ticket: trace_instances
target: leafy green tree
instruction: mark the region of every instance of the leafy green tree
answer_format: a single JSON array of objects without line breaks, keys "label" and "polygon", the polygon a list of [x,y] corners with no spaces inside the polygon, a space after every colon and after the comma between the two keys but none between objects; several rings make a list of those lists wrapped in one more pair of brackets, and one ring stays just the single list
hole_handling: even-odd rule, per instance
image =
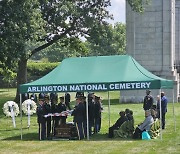
[{"label": "leafy green tree", "polygon": [[91,32],[91,37],[87,38],[87,45],[90,51],[89,55],[97,55],[95,56],[102,55],[108,55],[123,54],[125,53],[126,41],[126,29],[125,24],[120,23],[116,23],[114,27],[111,25],[96,25],[92,31]]},{"label": "leafy green tree", "polygon": [[[27,82],[27,62],[33,55],[59,41],[61,43],[65,40],[73,38],[84,37],[89,36],[89,32],[93,29],[95,25],[102,25],[106,23],[106,19],[111,17],[106,9],[110,4],[110,0],[0,0],[0,55],[0,62],[1,67],[6,69],[11,68],[17,65],[17,85]],[[136,9],[135,4],[128,0],[133,5],[130,5]],[[18,95],[15,97],[18,98]]]},{"label": "leafy green tree", "polygon": [[31,59],[34,60],[41,60],[41,61],[46,57],[48,62],[59,62],[66,58],[71,57],[86,56],[88,53],[89,52],[87,47],[83,41],[81,39],[77,38],[72,38],[64,40],[64,42],[58,42],[50,46],[42,51],[39,52],[33,55]]}]

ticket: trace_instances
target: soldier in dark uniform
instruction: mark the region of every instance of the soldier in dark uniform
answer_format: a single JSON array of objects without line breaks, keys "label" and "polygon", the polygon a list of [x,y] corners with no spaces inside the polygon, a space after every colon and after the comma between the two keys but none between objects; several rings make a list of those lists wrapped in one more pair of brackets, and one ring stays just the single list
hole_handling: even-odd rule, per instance
[{"label": "soldier in dark uniform", "polygon": [[72,113],[72,114],[74,117],[74,122],[77,129],[79,140],[83,139],[85,137],[84,135],[84,131],[83,126],[84,118],[85,112],[84,114],[85,110],[83,109],[85,109],[84,105],[83,100],[84,95],[83,95],[79,93],[79,94],[76,95],[76,102],[77,104],[74,109]]},{"label": "soldier in dark uniform", "polygon": [[28,99],[29,99],[29,93],[25,93],[23,94],[22,95],[22,102],[23,102]]},{"label": "soldier in dark uniform", "polygon": [[[86,101],[86,97],[84,97],[86,96],[82,97],[82,101],[84,105],[84,120],[83,124],[84,132],[85,137],[87,137],[87,113],[86,106],[87,102]],[[83,93],[83,95],[84,95],[84,94]]]},{"label": "soldier in dark uniform", "polygon": [[153,98],[150,94],[151,90],[146,90],[146,96],[144,98],[143,108],[145,111],[151,109],[153,105]]},{"label": "soldier in dark uniform", "polygon": [[89,121],[89,135],[92,135],[92,129],[94,126],[94,105],[95,107],[94,100],[95,96],[94,93],[89,93],[88,96],[88,107],[89,113],[88,111]]},{"label": "soldier in dark uniform", "polygon": [[44,117],[45,113],[44,104],[44,100],[43,99],[39,99],[39,105],[37,107],[37,120],[39,127],[39,132],[38,130],[39,134],[39,140],[45,140],[46,136],[46,122]]},{"label": "soldier in dark uniform", "polygon": [[70,103],[71,96],[70,95],[67,91],[65,94],[65,101],[66,107],[70,110],[71,110]]},{"label": "soldier in dark uniform", "polygon": [[[45,114],[47,115],[51,113],[51,107],[49,99],[49,97],[50,96],[46,95],[44,97],[44,102]],[[47,130],[46,128],[47,133],[48,134],[46,134],[48,139],[50,139],[51,125],[51,116],[48,116],[46,119],[46,126]]]},{"label": "soldier in dark uniform", "polygon": [[[51,111],[54,115],[54,113],[58,113],[57,104],[58,101],[56,97],[53,97],[51,103]],[[52,133],[55,137],[56,131],[55,133],[55,128],[58,126],[59,122],[59,116],[53,116],[52,119],[53,122],[52,127]]]},{"label": "soldier in dark uniform", "polygon": [[39,93],[39,99],[44,99],[45,94],[43,93]]},{"label": "soldier in dark uniform", "polygon": [[54,92],[52,93],[50,93],[50,101],[52,102],[54,100],[58,100],[58,94]]},{"label": "soldier in dark uniform", "polygon": [[122,111],[119,113],[120,117],[113,126],[109,128],[109,133],[108,137],[110,138],[114,137],[113,131],[116,129],[117,129],[126,121],[128,121],[127,116],[126,118],[125,113],[126,112]]},{"label": "soldier in dark uniform", "polygon": [[95,121],[94,129],[94,133],[98,133],[100,126],[101,112],[100,97],[95,96],[95,100],[94,111],[94,123]]},{"label": "soldier in dark uniform", "polygon": [[37,103],[37,95],[34,93],[30,95],[30,99]]},{"label": "soldier in dark uniform", "polygon": [[[59,114],[60,113],[64,111],[66,111],[66,106],[64,100],[64,96],[61,96],[60,98],[60,102],[57,106],[57,110]],[[66,120],[67,116],[60,116],[60,124],[66,124]]]}]

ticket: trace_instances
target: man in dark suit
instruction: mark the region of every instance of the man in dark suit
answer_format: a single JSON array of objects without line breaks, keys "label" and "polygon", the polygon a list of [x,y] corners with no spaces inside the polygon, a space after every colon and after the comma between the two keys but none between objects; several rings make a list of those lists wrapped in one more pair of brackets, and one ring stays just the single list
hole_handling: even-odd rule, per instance
[{"label": "man in dark suit", "polygon": [[[161,117],[162,125],[162,129],[165,129],[165,117],[167,110],[167,105],[168,101],[166,97],[164,92],[161,92],[161,105],[162,119]],[[160,103],[158,100],[157,104],[158,118],[160,118]]]},{"label": "man in dark suit", "polygon": [[143,108],[145,111],[151,109],[153,105],[153,98],[151,94],[150,96],[151,90],[146,90],[146,96],[144,98]]},{"label": "man in dark suit", "polygon": [[39,132],[38,130],[39,134],[39,140],[45,140],[46,136],[46,121],[44,117],[45,113],[44,104],[44,100],[43,99],[39,99],[39,105],[37,107],[37,120],[39,127]]}]

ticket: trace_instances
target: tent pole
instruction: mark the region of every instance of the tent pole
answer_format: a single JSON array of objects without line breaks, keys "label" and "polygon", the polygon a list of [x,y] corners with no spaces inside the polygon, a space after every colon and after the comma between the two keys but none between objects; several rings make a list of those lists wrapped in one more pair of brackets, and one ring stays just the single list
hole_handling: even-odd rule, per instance
[{"label": "tent pole", "polygon": [[176,133],[176,120],[175,113],[174,100],[174,89],[172,90],[173,94],[173,113],[174,125],[174,129]]},{"label": "tent pole", "polygon": [[21,141],[22,139],[22,94],[20,92],[20,115],[21,127]]},{"label": "tent pole", "polygon": [[108,93],[108,108],[109,120],[109,128],[110,126],[110,99],[109,90]]},{"label": "tent pole", "polygon": [[89,140],[89,120],[88,111],[89,113],[88,108],[88,98],[87,96],[86,107],[86,119],[87,123],[86,121],[87,127],[87,140]]},{"label": "tent pole", "polygon": [[162,141],[162,112],[161,99],[161,88],[159,91],[160,97],[159,101],[160,105],[160,138]]}]

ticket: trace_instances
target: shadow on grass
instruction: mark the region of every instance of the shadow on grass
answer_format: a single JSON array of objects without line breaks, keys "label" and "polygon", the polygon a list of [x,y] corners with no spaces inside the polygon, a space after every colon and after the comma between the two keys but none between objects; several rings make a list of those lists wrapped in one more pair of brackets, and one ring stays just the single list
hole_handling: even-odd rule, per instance
[{"label": "shadow on grass", "polygon": [[[92,141],[110,141],[108,142],[117,141],[135,141],[131,138],[124,138],[126,139],[120,138],[108,138],[108,134],[95,134],[91,136],[90,135],[90,140],[87,142]],[[25,133],[27,134],[23,134],[22,139],[22,141],[39,141],[38,138],[38,134],[36,133]],[[7,141],[18,141],[18,140],[20,141],[21,140],[21,136],[20,135],[16,135],[18,136],[8,137],[2,140]],[[56,140],[46,140],[49,141],[70,141],[72,140],[68,140],[66,137],[66,140],[64,140],[61,138],[58,139],[57,137]],[[85,141],[88,139],[85,139],[81,141]],[[80,140],[75,140],[78,141]]]},{"label": "shadow on grass", "polygon": [[0,90],[0,93],[6,92],[10,92],[7,90]]},{"label": "shadow on grass", "polygon": [[111,141],[109,142],[116,141],[135,141],[131,138],[109,138],[107,133],[105,134],[95,134],[91,136],[90,137],[90,141]]},{"label": "shadow on grass", "polygon": [[[119,102],[119,99],[110,99],[110,105],[114,105],[127,104],[141,104],[137,102],[138,103],[134,102],[126,102],[122,103],[124,102]],[[102,103],[104,104],[102,105],[108,105],[109,104],[108,99],[104,99]]]},{"label": "shadow on grass", "polygon": [[[22,137],[22,141],[38,141],[38,134],[36,133],[25,133],[27,134],[23,134]],[[20,140],[21,140],[21,135],[16,135],[18,136],[9,137],[2,140],[7,141],[8,139],[8,141],[12,140],[10,141],[15,140],[17,140],[15,141]]]}]

